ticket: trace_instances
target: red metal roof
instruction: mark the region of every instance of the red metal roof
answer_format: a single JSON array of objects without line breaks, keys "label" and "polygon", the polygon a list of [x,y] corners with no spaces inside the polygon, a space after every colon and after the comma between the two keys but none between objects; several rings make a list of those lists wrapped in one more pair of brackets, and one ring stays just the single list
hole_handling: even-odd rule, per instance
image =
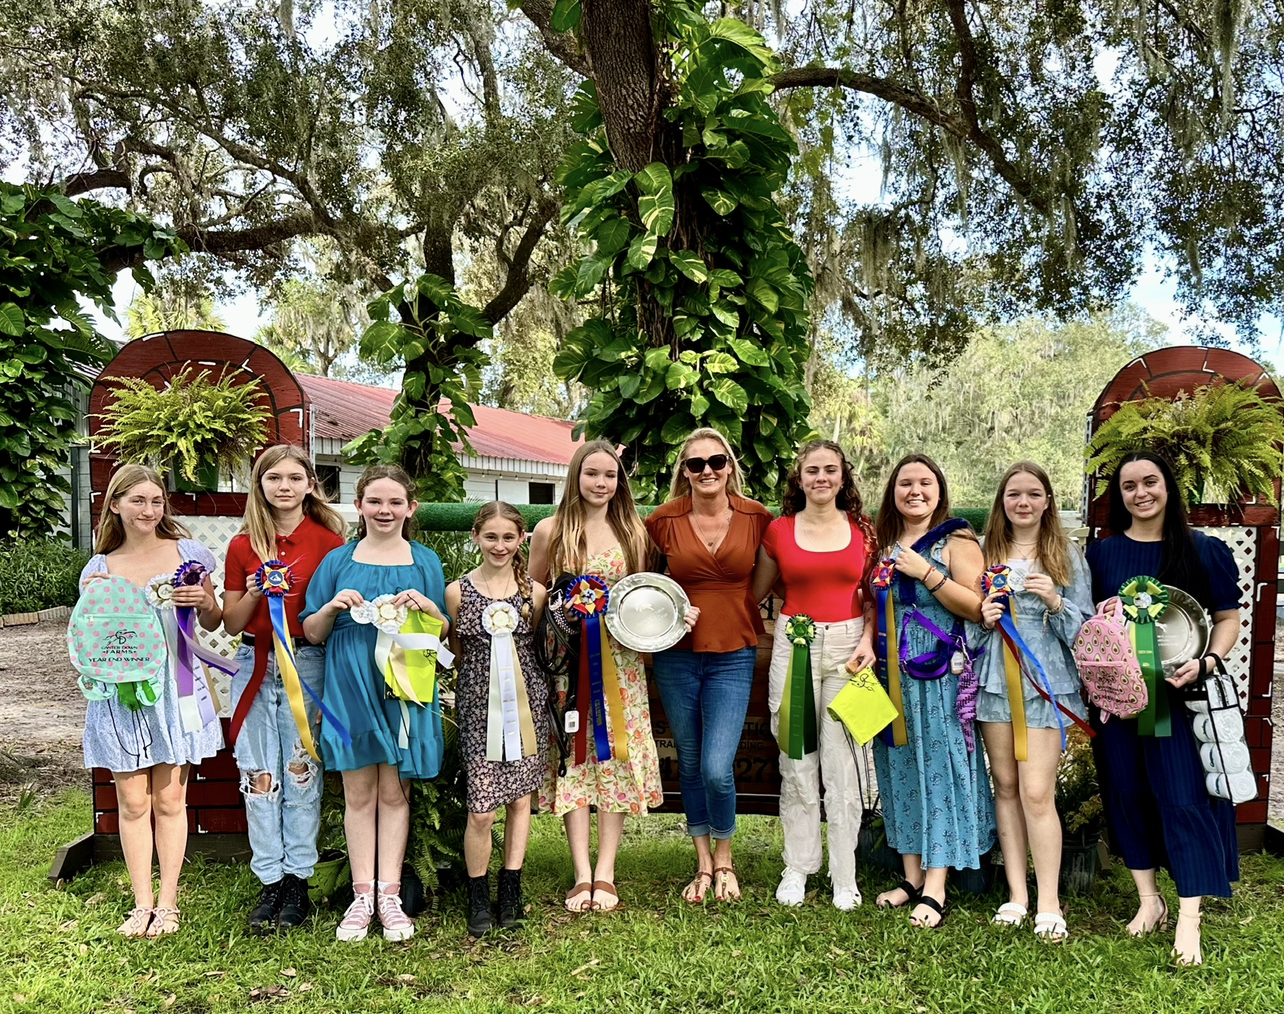
[{"label": "red metal roof", "polygon": [[[565,421],[478,405],[473,407],[477,425],[468,431],[468,439],[479,456],[520,459],[568,465],[581,440],[572,439],[573,423]],[[398,391],[304,374],[295,374],[311,401],[315,437],[347,442],[373,429],[381,429],[388,425],[392,406]],[[449,401],[441,403],[445,409],[449,409]]]}]

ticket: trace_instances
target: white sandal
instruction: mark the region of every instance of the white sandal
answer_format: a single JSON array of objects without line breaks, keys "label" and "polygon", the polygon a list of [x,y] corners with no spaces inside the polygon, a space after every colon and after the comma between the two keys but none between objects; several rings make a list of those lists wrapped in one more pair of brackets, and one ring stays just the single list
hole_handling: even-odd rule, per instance
[{"label": "white sandal", "polygon": [[1018,927],[1022,924],[1028,913],[1027,907],[1014,902],[1009,902],[1001,905],[992,919],[992,923],[999,926]]},{"label": "white sandal", "polygon": [[1035,936],[1051,943],[1064,943],[1068,938],[1068,930],[1066,922],[1062,915],[1054,913],[1038,913],[1034,920],[1034,930]]}]

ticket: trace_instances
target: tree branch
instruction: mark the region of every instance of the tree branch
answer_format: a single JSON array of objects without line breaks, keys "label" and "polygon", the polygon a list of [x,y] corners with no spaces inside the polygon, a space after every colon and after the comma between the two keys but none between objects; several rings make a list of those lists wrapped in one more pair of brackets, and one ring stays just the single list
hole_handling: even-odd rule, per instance
[{"label": "tree branch", "polygon": [[[210,231],[191,226],[176,229],[178,235],[193,251],[228,257],[239,252],[260,250],[300,236],[313,235],[330,232],[315,214],[305,212],[287,216],[274,222],[248,228]],[[145,259],[141,247],[131,251],[113,250],[103,257],[102,261],[106,271],[115,272],[141,265]]]},{"label": "tree branch", "polygon": [[106,168],[91,172],[78,173],[67,178],[55,186],[60,187],[65,195],[70,198],[101,189],[122,189],[126,191],[132,191],[132,183],[128,174],[118,169]]},{"label": "tree branch", "polygon": [[570,69],[588,79],[593,76],[589,62],[579,48],[575,34],[554,32],[551,26],[551,18],[554,6],[554,0],[524,0],[519,6],[522,11],[538,30],[549,53]]},{"label": "tree branch", "polygon": [[514,308],[530,288],[529,265],[535,248],[549,223],[557,213],[558,203],[550,198],[545,198],[540,203],[513,253],[504,286],[482,309],[482,315],[493,324],[498,323]]}]

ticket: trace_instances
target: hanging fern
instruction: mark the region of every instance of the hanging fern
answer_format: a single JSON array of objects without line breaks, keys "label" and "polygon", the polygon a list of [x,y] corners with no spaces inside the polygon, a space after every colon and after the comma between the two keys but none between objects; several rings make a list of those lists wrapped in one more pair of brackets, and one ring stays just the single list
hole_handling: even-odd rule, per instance
[{"label": "hanging fern", "polygon": [[1171,463],[1182,496],[1190,504],[1205,502],[1230,502],[1249,495],[1279,506],[1274,484],[1284,471],[1284,426],[1279,398],[1265,399],[1256,389],[1241,382],[1222,382],[1196,388],[1193,395],[1181,391],[1173,401],[1153,396],[1120,404],[1118,410],[1103,423],[1085,450],[1087,473],[1113,474],[1126,454],[1145,449],[1159,454]]}]

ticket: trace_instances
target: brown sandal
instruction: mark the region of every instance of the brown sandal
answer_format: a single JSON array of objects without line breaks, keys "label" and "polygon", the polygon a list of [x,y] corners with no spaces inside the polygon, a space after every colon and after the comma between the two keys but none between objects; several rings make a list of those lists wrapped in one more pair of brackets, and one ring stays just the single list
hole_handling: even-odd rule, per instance
[{"label": "brown sandal", "polygon": [[700,904],[704,902],[707,889],[713,885],[713,874],[707,871],[699,870],[693,879],[682,892],[682,898],[690,904]]},{"label": "brown sandal", "polygon": [[[738,882],[738,876],[733,864],[727,866],[715,867],[714,872],[716,885],[715,890],[716,900],[733,903],[741,900],[741,894]],[[735,890],[733,896],[728,890],[729,885],[728,878],[735,878]]]},{"label": "brown sandal", "polygon": [[[575,913],[587,912],[592,910],[592,897],[593,885],[588,882],[580,882],[565,894],[565,905],[568,911]],[[572,908],[572,900],[582,894],[588,895],[588,902]]]},{"label": "brown sandal", "polygon": [[609,897],[615,899],[615,903],[610,905],[602,905],[594,899],[591,903],[592,911],[609,912],[617,911],[622,908],[615,885],[608,881],[598,880],[592,883],[592,892],[594,896],[600,892]]}]

